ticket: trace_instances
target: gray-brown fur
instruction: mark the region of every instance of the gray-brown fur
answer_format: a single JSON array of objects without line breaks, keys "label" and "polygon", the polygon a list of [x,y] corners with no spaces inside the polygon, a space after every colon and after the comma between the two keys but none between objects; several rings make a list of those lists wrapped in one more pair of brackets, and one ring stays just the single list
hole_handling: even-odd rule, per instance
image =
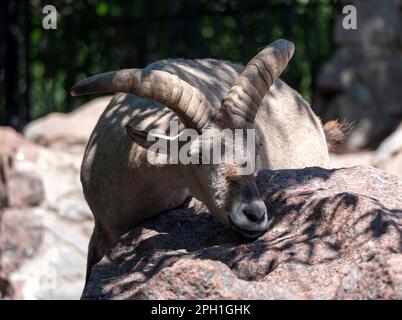
[{"label": "gray-brown fur", "polygon": [[[142,130],[146,132],[152,128],[167,129],[171,119],[179,120],[177,114],[157,102],[127,93],[116,93],[98,121],[87,146],[82,165],[81,176],[85,197],[95,217],[95,229],[89,246],[88,269],[102,257],[120,236],[143,221],[166,210],[180,206],[190,194],[202,200],[212,213],[225,224],[245,236],[250,229],[257,236],[266,230],[267,215],[265,206],[258,193],[253,175],[237,176],[236,166],[214,165],[151,165],[146,158],[147,150],[131,139],[125,128],[136,128],[131,133],[135,141],[143,139],[136,133]],[[173,74],[199,92],[213,109],[206,126],[213,129],[243,127],[257,129],[257,168],[279,169],[315,166],[328,167],[328,149],[322,124],[302,97],[281,80],[275,79],[286,66],[291,54],[275,51],[275,56],[266,56],[270,63],[265,67],[273,78],[268,91],[260,102],[251,96],[254,103],[259,103],[258,112],[253,116],[254,109],[250,111],[251,117],[241,115],[221,105],[237,80],[244,69],[241,65],[209,59],[195,60],[166,60],[155,62],[143,70],[146,75],[158,70]],[[277,42],[272,45],[274,50],[289,50],[288,42]],[[249,97],[243,97],[240,102],[234,100],[234,104],[244,109]],[[240,215],[252,212],[251,220]],[[254,90],[244,90],[253,95]]]}]

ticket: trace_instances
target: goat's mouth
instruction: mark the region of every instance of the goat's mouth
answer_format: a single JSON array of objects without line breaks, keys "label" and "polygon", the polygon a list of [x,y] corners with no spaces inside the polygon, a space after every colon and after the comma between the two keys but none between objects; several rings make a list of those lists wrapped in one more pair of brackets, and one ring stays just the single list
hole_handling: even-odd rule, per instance
[{"label": "goat's mouth", "polygon": [[236,225],[232,219],[230,215],[228,215],[228,218],[229,220],[233,231],[247,239],[254,240],[258,238],[264,234],[268,230],[264,228],[263,230],[251,230],[242,228]]}]

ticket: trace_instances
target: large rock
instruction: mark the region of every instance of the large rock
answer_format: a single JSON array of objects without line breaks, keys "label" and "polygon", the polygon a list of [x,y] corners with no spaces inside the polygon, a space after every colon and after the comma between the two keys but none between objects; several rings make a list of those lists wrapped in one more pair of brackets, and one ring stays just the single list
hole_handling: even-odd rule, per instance
[{"label": "large rock", "polygon": [[62,150],[44,147],[24,140],[20,137],[21,141],[8,153],[9,161],[6,190],[7,200],[7,207],[0,222],[0,297],[8,299],[77,299],[81,295],[85,277],[87,248],[93,225],[92,216],[83,196],[79,175],[82,154],[77,153],[75,148],[66,148]]},{"label": "large rock", "polygon": [[[10,270],[7,277],[15,297],[22,299],[46,299],[78,299],[82,291],[85,277],[86,257],[89,234],[86,230],[85,221],[73,223],[58,216],[58,212],[45,208],[30,208],[20,212],[21,218],[15,228],[20,236],[15,236],[9,232],[10,238],[16,249],[24,245],[21,239],[32,237],[34,230],[26,220],[26,215],[35,221],[40,238],[37,244],[29,252],[29,256],[17,259],[10,254],[15,251],[9,251],[10,260],[16,262],[15,267]],[[3,217],[8,220],[10,225],[13,221],[13,215]]]},{"label": "large rock", "polygon": [[19,208],[39,206],[44,199],[44,195],[43,184],[41,178],[37,176],[38,175],[33,173],[17,172],[12,172],[9,178],[8,185],[8,204],[10,207]]},{"label": "large rock", "polygon": [[0,292],[0,298],[13,299],[20,299],[24,297],[21,291],[23,283],[16,283],[11,280],[12,275],[25,263],[31,259],[37,252],[43,237],[43,229],[38,218],[31,209],[27,210],[8,208],[4,212],[0,228],[0,276],[3,280],[3,288]]},{"label": "large rock", "polygon": [[1,143],[0,148],[0,208],[5,206],[16,207],[34,206],[39,205],[43,198],[43,189],[42,182],[35,172],[15,172],[15,162],[19,160],[23,154],[18,150],[36,150],[36,146],[33,145],[24,141],[23,136],[10,127],[0,127],[0,139]]},{"label": "large rock", "polygon": [[14,165],[17,172],[21,172],[27,175],[34,174],[40,177],[43,183],[44,195],[44,206],[58,212],[62,216],[70,220],[90,219],[92,215],[84,199],[80,179],[80,170],[83,154],[77,154],[73,152],[59,150],[46,148],[39,146],[33,149],[24,145],[18,151]]},{"label": "large rock", "polygon": [[8,127],[0,126],[0,142],[1,140],[0,148],[0,152],[1,154],[5,154],[12,155],[15,151],[18,146],[23,142],[23,136],[12,128]]},{"label": "large rock", "polygon": [[7,206],[8,204],[8,191],[7,186],[6,169],[6,165],[0,158],[0,222],[1,220],[1,209]]},{"label": "large rock", "polygon": [[18,133],[13,129],[9,127],[4,127],[0,126],[0,190],[0,221],[1,219],[1,209],[7,206],[9,201],[8,196],[8,182],[13,161],[14,155],[19,145],[22,143],[23,139],[22,135]]},{"label": "large rock", "polygon": [[119,242],[92,270],[91,276],[82,298],[87,299],[210,299],[318,299],[355,298],[359,299],[386,298],[402,299],[401,241],[402,237],[402,179],[371,167],[355,167],[346,169],[328,170],[317,168],[309,168],[302,170],[261,171],[258,176],[258,185],[271,217],[269,231],[259,239],[251,242],[244,241],[220,224],[207,212],[183,208],[167,212],[124,235]]},{"label": "large rock", "polygon": [[[7,225],[8,207],[13,204],[16,194],[9,191],[11,185],[14,183],[9,181],[13,175],[13,163],[16,151],[23,142],[23,136],[10,127],[0,127],[0,299],[15,297],[16,295],[12,286],[9,280],[9,276],[13,268],[19,264],[20,251],[16,250],[9,250],[9,243],[18,247],[17,243],[12,244],[9,240],[10,234],[5,232],[5,229]],[[7,259],[7,253],[11,251],[13,255],[12,259]],[[22,243],[20,247],[21,248],[25,247]],[[11,234],[15,235],[17,234],[12,232]]]},{"label": "large rock", "polygon": [[[14,208],[7,210],[3,219],[3,244],[0,239],[0,250],[7,247],[5,243],[13,242],[15,247],[15,252],[23,252],[24,243],[21,239],[29,239],[34,231],[39,228],[41,236],[28,258],[21,255],[14,257],[11,250],[5,250],[10,253],[8,260],[14,262],[13,267],[7,267],[8,273],[2,278],[7,279],[9,291],[13,292],[11,298],[32,299],[76,299],[80,297],[83,287],[85,277],[87,248],[93,225],[92,215],[84,199],[79,177],[79,172],[83,154],[53,149],[27,143],[23,143],[16,150],[13,163],[12,174],[9,181],[10,203]],[[31,227],[30,221],[35,221],[36,228]]]},{"label": "large rock", "polygon": [[67,114],[61,113],[52,113],[42,118],[32,122],[25,127],[24,132],[25,137],[30,141],[40,144],[47,147],[62,149],[77,147],[80,153],[89,139],[90,135],[106,105],[112,100],[110,95],[105,97],[97,98],[78,108],[72,112]]},{"label": "large rock", "polygon": [[0,213],[0,297],[11,299],[77,299],[81,295],[85,277],[87,248],[93,225],[93,218],[84,198],[79,175],[85,145],[100,115],[109,101],[110,97],[96,99],[68,114],[52,114],[42,119],[35,121],[26,127],[25,132],[26,139],[9,128],[0,129],[0,208],[5,207],[2,222]]}]

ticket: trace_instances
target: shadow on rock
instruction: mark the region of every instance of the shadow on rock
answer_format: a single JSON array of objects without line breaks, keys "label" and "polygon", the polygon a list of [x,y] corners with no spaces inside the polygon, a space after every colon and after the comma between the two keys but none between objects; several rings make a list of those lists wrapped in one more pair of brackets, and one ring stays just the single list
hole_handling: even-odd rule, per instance
[{"label": "shadow on rock", "polygon": [[[204,209],[180,208],[166,212],[127,233],[108,255],[94,267],[82,299],[93,299],[269,299],[401,298],[402,268],[397,267],[402,249],[402,181],[397,177],[369,167],[355,167],[346,169],[328,170],[320,168],[309,168],[297,170],[261,171],[257,178],[257,184],[264,199],[271,219],[268,232],[257,240],[246,242],[215,220],[213,216]],[[387,288],[374,294],[368,288],[378,285]],[[381,267],[382,276],[372,277],[373,269]]]}]

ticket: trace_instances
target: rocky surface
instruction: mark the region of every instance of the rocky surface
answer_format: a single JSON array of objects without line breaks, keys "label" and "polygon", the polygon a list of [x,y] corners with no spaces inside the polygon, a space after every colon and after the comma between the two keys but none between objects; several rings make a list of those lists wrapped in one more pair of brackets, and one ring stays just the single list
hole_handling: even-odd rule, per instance
[{"label": "rocky surface", "polygon": [[12,296],[12,289],[8,277],[7,264],[3,263],[4,248],[1,244],[2,240],[1,239],[2,235],[1,228],[3,224],[4,216],[4,211],[9,205],[9,188],[8,190],[9,182],[10,170],[12,166],[13,154],[15,153],[16,149],[23,139],[21,135],[11,128],[5,127],[0,127],[0,142],[1,140],[0,149],[0,299],[6,296]]},{"label": "rocky surface", "polygon": [[[40,242],[33,248],[28,260],[23,255],[10,271],[8,278],[18,297],[24,299],[77,299],[81,294],[85,275],[87,247],[93,226],[92,215],[84,199],[79,178],[79,170],[83,154],[46,148],[38,145],[23,144],[18,149],[15,155],[12,174],[9,180],[10,202],[13,207],[4,215],[3,219],[1,237],[7,242],[13,234],[13,243],[20,243],[22,238],[28,238],[32,237],[31,219],[35,221],[41,231]],[[13,213],[17,207],[18,214],[29,216],[26,220],[21,217],[18,223],[14,221]],[[0,247],[8,247],[5,242],[0,240]],[[3,260],[8,255],[3,255]]]},{"label": "rocky surface", "polygon": [[354,167],[346,169],[327,170],[319,168],[310,168],[302,170],[261,171],[258,176],[258,185],[271,217],[269,230],[263,237],[251,242],[245,242],[219,223],[200,205],[166,212],[129,232],[94,268],[82,298],[87,299],[275,299],[380,299],[385,298],[402,299],[402,179],[371,167]]},{"label": "rocky surface", "polygon": [[82,155],[65,151],[49,149],[23,140],[15,149],[11,159],[12,165],[8,168],[7,183],[7,204],[3,209],[3,214],[0,224],[0,277],[3,281],[2,297],[10,299],[78,299],[82,291],[85,272],[87,246],[92,229],[92,216],[83,196],[79,178],[79,171]]},{"label": "rocky surface", "polygon": [[52,113],[44,117],[32,122],[25,127],[24,134],[28,141],[34,142],[44,146],[60,149],[68,149],[71,150],[78,146],[78,151],[81,152],[81,146],[85,146],[96,123],[106,106],[111,101],[111,96],[106,96],[92,100],[70,113]]},{"label": "rocky surface", "polygon": [[0,298],[13,299],[77,299],[81,296],[85,276],[87,247],[93,226],[92,215],[83,196],[79,173],[85,145],[97,120],[110,98],[104,97],[93,101],[67,115],[52,114],[29,125],[25,131],[26,138],[9,128],[0,128],[0,211]]},{"label": "rocky surface", "polygon": [[0,246],[1,252],[0,263],[1,271],[4,282],[4,286],[2,291],[0,297],[7,298],[20,299],[24,298],[22,291],[25,285],[20,281],[16,282],[12,279],[16,271],[28,261],[34,257],[43,239],[43,228],[38,217],[32,209],[19,209],[9,208],[4,210],[2,222],[0,226]]},{"label": "rocky surface", "polygon": [[348,141],[349,149],[354,150],[365,148],[374,148],[396,128],[402,119],[402,90],[400,90],[400,84],[402,80],[402,52],[400,44],[402,40],[402,17],[400,13],[402,8],[402,2],[398,0],[386,0],[382,1],[370,0],[355,0],[353,1],[343,1],[345,5],[351,4],[356,6],[358,18],[357,30],[346,30],[341,26],[344,15],[340,15],[335,30],[335,41],[338,48],[323,69],[318,78],[317,85],[318,90],[316,102],[313,104],[320,115],[327,120],[338,118],[357,123]]},{"label": "rocky surface", "polygon": [[18,146],[22,143],[23,137],[19,134],[13,129],[8,127],[0,127],[0,142],[1,140],[0,149],[0,220],[1,218],[1,209],[8,206],[8,181],[12,164],[13,158]]}]

